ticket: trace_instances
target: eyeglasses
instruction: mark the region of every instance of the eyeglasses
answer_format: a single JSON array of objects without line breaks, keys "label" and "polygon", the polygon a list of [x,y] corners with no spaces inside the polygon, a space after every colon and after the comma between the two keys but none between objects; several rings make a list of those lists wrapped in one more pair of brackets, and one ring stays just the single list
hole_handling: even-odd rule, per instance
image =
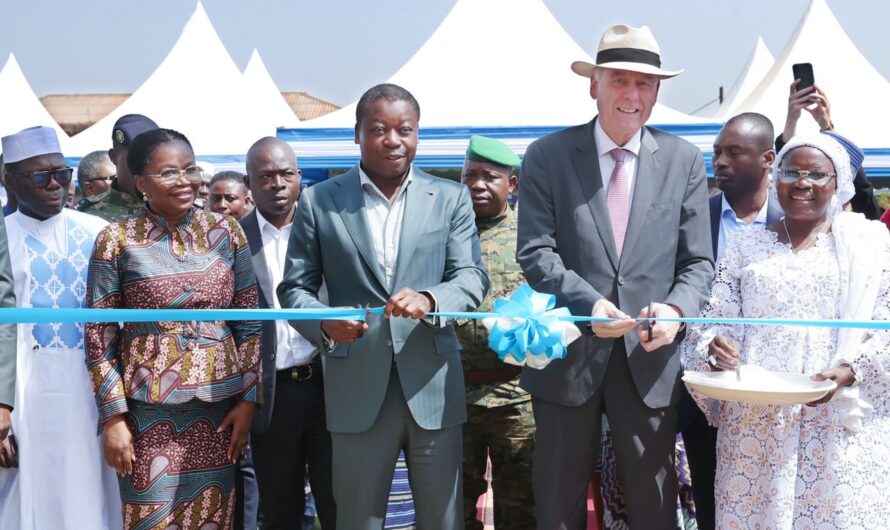
[{"label": "eyeglasses", "polygon": [[87,182],[100,181],[107,181],[112,180],[117,177],[115,176],[117,175],[110,175],[112,176],[96,177],[87,180]]},{"label": "eyeglasses", "polygon": [[196,166],[191,166],[183,170],[171,168],[172,169],[166,169],[158,174],[148,174],[142,176],[155,178],[162,187],[173,187],[183,175],[189,183],[197,183],[201,182],[202,171]]},{"label": "eyeglasses", "polygon": [[63,187],[69,185],[71,181],[74,169],[70,167],[61,168],[47,171],[41,171],[28,174],[23,173],[19,173],[19,175],[29,178],[34,186],[38,188],[45,188],[49,183],[51,179],[55,179],[58,184]]},{"label": "eyeglasses", "polygon": [[836,177],[836,173],[812,171],[792,169],[783,169],[781,168],[777,170],[776,175],[780,182],[788,184],[793,183],[802,178],[814,185],[822,186],[827,184],[831,179]]}]

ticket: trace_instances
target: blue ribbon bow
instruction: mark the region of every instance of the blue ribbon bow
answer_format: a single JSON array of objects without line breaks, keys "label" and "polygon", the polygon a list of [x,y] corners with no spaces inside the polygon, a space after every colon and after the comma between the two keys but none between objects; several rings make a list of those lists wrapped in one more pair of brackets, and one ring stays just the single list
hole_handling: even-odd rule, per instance
[{"label": "blue ribbon bow", "polygon": [[535,292],[526,283],[512,293],[509,299],[497,299],[494,304],[494,312],[499,319],[489,332],[489,347],[498,354],[499,359],[503,361],[509,355],[521,363],[525,361],[527,352],[536,356],[545,355],[549,360],[565,358],[566,354],[566,346],[563,341],[562,318],[571,316],[567,308],[554,308],[556,304],[556,296]]}]

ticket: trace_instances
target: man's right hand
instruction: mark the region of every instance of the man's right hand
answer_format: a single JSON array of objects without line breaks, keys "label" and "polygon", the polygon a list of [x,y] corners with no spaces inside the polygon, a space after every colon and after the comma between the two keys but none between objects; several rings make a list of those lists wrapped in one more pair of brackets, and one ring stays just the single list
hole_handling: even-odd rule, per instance
[{"label": "man's right hand", "polygon": [[6,438],[9,431],[11,427],[11,409],[6,405],[0,403],[0,441],[2,441]]},{"label": "man's right hand", "polygon": [[365,321],[345,320],[323,320],[321,323],[321,329],[324,334],[336,343],[341,344],[350,344],[361,338],[368,329],[368,325]]},{"label": "man's right hand", "polygon": [[3,441],[0,441],[0,468],[18,468],[17,450],[17,446],[15,441],[15,437],[10,435],[6,437]]},{"label": "man's right hand", "polygon": [[127,425],[123,413],[107,421],[104,426],[103,437],[104,452],[106,463],[115,469],[119,475],[123,476],[128,474],[132,474],[135,457],[135,452],[132,433]]},{"label": "man's right hand", "polygon": [[734,370],[739,362],[740,350],[740,345],[734,338],[718,335],[709,343],[708,353],[709,365],[712,371]]},{"label": "man's right hand", "polygon": [[611,322],[595,322],[591,324],[594,334],[601,338],[619,338],[623,336],[637,325],[636,321],[616,307],[613,303],[603,297],[594,304],[592,312],[592,317],[619,319]]}]

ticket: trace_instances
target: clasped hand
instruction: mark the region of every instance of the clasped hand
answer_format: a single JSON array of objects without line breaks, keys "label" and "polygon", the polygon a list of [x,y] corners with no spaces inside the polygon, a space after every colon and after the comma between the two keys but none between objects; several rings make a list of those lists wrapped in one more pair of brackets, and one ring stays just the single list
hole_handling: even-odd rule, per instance
[{"label": "clasped hand", "polygon": [[[620,310],[610,301],[606,299],[600,299],[594,305],[592,312],[592,317],[617,319],[610,322],[595,322],[591,324],[594,334],[602,338],[621,338],[635,327],[640,338],[640,343],[644,350],[650,352],[673,342],[680,328],[680,323],[657,321],[651,326],[651,341],[648,331],[644,330],[644,325]],[[650,315],[648,307],[641,310],[638,318],[681,318],[679,311],[670,305],[659,303],[652,303],[652,315]]]},{"label": "clasped hand", "polygon": [[[419,320],[425,317],[432,309],[433,303],[431,297],[424,293],[419,293],[409,288],[403,288],[389,299],[384,309],[385,318],[396,317],[401,317]],[[342,344],[350,344],[361,338],[368,329],[368,325],[365,321],[347,320],[323,320],[321,324],[322,331],[334,342]]]}]

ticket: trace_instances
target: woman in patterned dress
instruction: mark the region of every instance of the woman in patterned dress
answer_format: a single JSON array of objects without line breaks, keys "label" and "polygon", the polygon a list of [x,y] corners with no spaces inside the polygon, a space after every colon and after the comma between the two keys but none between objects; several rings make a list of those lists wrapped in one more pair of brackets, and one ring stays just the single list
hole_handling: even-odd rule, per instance
[{"label": "woman in patterned dress", "polygon": [[[106,461],[119,472],[124,524],[127,529],[230,529],[233,523],[234,463],[246,445],[251,421],[260,396],[260,322],[194,322],[92,323],[85,326],[87,360],[97,400]],[[246,237],[235,219],[191,207],[195,196],[191,184],[200,178],[190,143],[181,133],[160,128],[137,136],[129,150],[127,164],[148,205],[139,212],[112,222],[97,238],[90,264],[87,303],[93,308],[217,309],[222,308],[257,308],[257,288]]]},{"label": "woman in patterned dress", "polygon": [[[810,374],[814,380],[834,380],[839,387],[823,399],[804,405],[764,405],[712,400],[691,392],[711,424],[718,426],[715,502],[717,528],[803,529],[886,528],[890,512],[884,498],[890,472],[890,449],[886,442],[890,433],[890,332],[795,326],[747,326],[714,324],[692,326],[681,349],[685,368],[696,370],[728,370],[740,363],[760,366],[766,370]],[[786,216],[772,227],[735,233],[727,242],[703,317],[734,318],[890,320],[890,237],[882,224],[841,209],[854,193],[849,149],[861,161],[861,150],[822,134],[791,139],[778,155],[774,167],[774,190]]]}]

